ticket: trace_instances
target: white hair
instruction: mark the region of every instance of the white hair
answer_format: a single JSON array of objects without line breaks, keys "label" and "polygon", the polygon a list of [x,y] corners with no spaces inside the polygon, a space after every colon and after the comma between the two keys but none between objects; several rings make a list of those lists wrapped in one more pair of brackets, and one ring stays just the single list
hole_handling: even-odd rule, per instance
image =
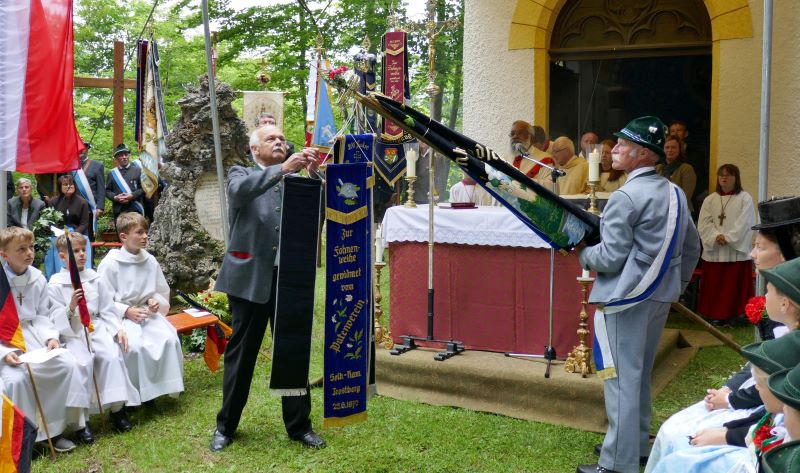
[{"label": "white hair", "polygon": [[270,128],[275,128],[281,131],[277,126],[273,125],[264,125],[256,128],[251,132],[249,142],[249,147],[258,146],[260,145],[262,135],[259,134],[259,132],[264,132]]},{"label": "white hair", "polygon": [[19,188],[20,184],[25,183],[26,183],[32,186],[32,183],[30,179],[22,177],[20,177],[16,182],[15,187],[18,188]]},{"label": "white hair", "polygon": [[560,136],[554,141],[553,145],[554,147],[562,145],[566,147],[570,151],[571,155],[575,155],[575,147],[573,141],[568,137],[564,136]]}]

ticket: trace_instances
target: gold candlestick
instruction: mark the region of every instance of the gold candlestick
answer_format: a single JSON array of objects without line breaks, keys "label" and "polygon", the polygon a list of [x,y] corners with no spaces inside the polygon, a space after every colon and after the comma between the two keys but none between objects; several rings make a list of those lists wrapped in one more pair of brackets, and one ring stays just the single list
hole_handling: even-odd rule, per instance
[{"label": "gold candlestick", "polygon": [[417,207],[417,206],[414,200],[414,194],[415,192],[414,187],[414,183],[418,177],[415,176],[406,176],[405,179],[408,184],[407,191],[407,202],[403,205],[407,208],[413,208]]},{"label": "gold candlestick", "polygon": [[586,339],[589,334],[588,325],[587,321],[589,317],[586,310],[588,303],[588,287],[594,280],[594,278],[577,277],[577,281],[581,284],[581,310],[579,314],[580,321],[578,327],[577,333],[579,337],[579,343],[569,354],[565,362],[565,370],[570,373],[580,373],[584,378],[589,374],[594,373],[591,365],[592,351],[586,344]]},{"label": "gold candlestick", "polygon": [[375,280],[374,303],[375,346],[382,346],[386,349],[391,349],[394,344],[391,337],[391,333],[388,327],[388,320],[387,323],[387,327],[385,330],[381,325],[380,320],[383,312],[381,306],[382,295],[381,292],[381,271],[387,265],[382,262],[376,262],[374,266],[375,268]]},{"label": "gold candlestick", "polygon": [[596,196],[596,189],[599,184],[599,181],[589,181],[588,184],[590,188],[589,198],[590,200],[590,205],[587,211],[592,214],[600,216],[601,212],[596,204],[597,197]]}]

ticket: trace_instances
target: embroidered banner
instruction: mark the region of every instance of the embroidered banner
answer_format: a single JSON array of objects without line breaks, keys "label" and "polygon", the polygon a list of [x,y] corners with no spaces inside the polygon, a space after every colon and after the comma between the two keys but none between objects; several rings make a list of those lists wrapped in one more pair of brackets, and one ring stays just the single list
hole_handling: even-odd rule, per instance
[{"label": "embroidered banner", "polygon": [[369,215],[370,199],[367,183],[369,163],[362,162],[353,164],[332,164],[327,167],[326,215],[327,221],[325,335],[324,358],[324,427],[333,427],[366,420],[369,357],[371,338],[371,310],[372,306],[371,287],[371,227]]},{"label": "embroidered banner", "polygon": [[[406,49],[406,34],[402,31],[392,31],[385,34],[382,39],[382,44],[384,52],[383,75],[383,93],[397,102],[404,103],[406,98],[410,99],[408,84],[408,69]],[[384,119],[381,138],[385,140],[401,140],[404,135],[404,130],[391,120]]]},{"label": "embroidered banner", "polygon": [[375,172],[392,188],[397,181],[404,176],[407,168],[403,145],[395,143],[388,143],[378,139],[375,148],[374,158]]},{"label": "embroidered banner", "polygon": [[[260,115],[265,112],[270,113],[275,117],[276,123],[280,129],[284,129],[284,92],[270,91],[243,91],[243,120],[246,124],[248,128],[248,133],[252,132],[256,127]],[[310,107],[312,115],[314,112]]]}]

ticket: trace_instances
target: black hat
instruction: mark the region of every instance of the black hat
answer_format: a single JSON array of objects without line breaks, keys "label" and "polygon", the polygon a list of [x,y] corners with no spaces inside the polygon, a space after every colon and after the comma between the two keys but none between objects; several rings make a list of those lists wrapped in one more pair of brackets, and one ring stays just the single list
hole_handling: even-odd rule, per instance
[{"label": "black hat", "polygon": [[653,116],[645,116],[630,121],[623,129],[618,132],[614,133],[615,136],[641,145],[657,153],[661,158],[665,158],[665,153],[663,148],[665,141],[666,128],[662,121],[658,118]]},{"label": "black hat", "polygon": [[789,225],[795,223],[800,223],[800,197],[795,196],[789,197],[779,197],[758,203],[758,208],[760,219],[760,223],[752,227],[753,230],[758,230],[766,228],[771,228]]},{"label": "black hat", "polygon": [[126,153],[130,154],[130,151],[124,143],[119,143],[116,147],[114,151],[114,157],[122,153]]},{"label": "black hat", "polygon": [[91,148],[92,148],[92,147],[91,143],[84,141],[83,142],[83,143],[86,149],[87,150]]}]

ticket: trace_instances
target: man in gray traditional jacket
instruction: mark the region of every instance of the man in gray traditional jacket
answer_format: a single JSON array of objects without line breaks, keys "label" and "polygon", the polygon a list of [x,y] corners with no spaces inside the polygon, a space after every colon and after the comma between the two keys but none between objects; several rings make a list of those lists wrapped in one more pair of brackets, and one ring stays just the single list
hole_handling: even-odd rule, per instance
[{"label": "man in gray traditional jacket", "polygon": [[655,354],[671,303],[677,301],[690,279],[700,254],[699,237],[687,206],[686,197],[681,190],[655,172],[654,166],[663,155],[665,127],[657,117],[642,117],[632,121],[616,135],[619,139],[613,151],[613,168],[628,172],[628,181],[617,191],[612,193],[601,220],[601,242],[596,246],[584,248],[580,256],[581,267],[598,272],[589,300],[599,308],[595,318],[595,356],[599,374],[604,380],[605,405],[609,423],[598,464],[578,466],[577,473],[600,472],[638,473],[640,461],[648,455],[651,408],[650,381]]},{"label": "man in gray traditional jacket", "polygon": [[[217,424],[210,443],[210,451],[221,451],[229,445],[240,421],[242,411],[247,401],[257,356],[268,324],[274,322],[275,300],[282,203],[283,175],[307,168],[315,172],[318,160],[317,149],[306,148],[287,157],[287,146],[283,133],[276,126],[262,126],[253,131],[250,140],[250,147],[256,167],[233,166],[229,171],[227,188],[230,229],[229,243],[215,287],[219,291],[227,293],[232,314],[232,334],[225,351],[222,406],[217,415]],[[283,396],[282,401],[283,420],[289,437],[311,448],[323,448],[326,442],[311,429],[310,412],[310,396],[307,391],[304,396]]]}]

